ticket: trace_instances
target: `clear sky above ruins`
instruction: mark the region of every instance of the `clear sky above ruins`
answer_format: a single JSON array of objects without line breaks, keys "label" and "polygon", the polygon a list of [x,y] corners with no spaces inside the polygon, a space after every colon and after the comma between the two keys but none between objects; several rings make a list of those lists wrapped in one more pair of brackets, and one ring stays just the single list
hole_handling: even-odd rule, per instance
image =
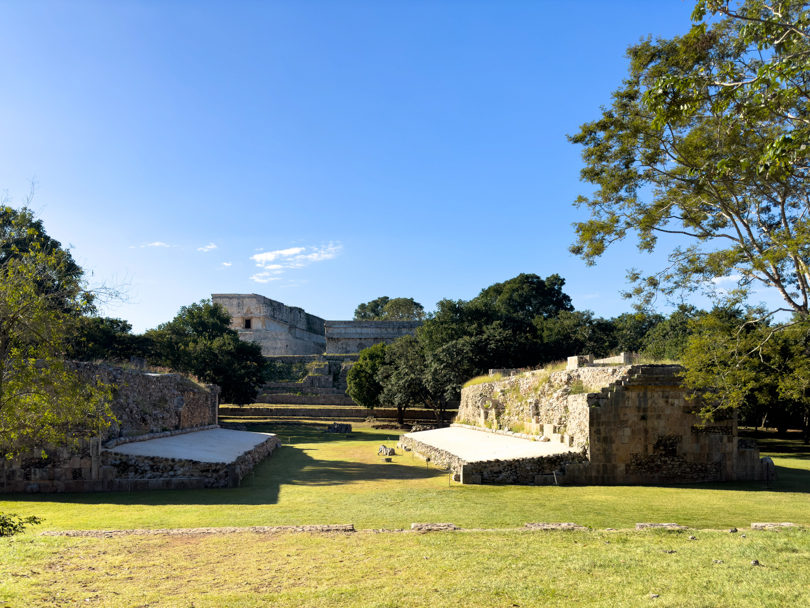
[{"label": "clear sky above ruins", "polygon": [[488,1],[478,0],[223,2],[171,1],[61,2],[0,1],[0,188],[19,204],[35,179],[36,193],[31,205],[52,235],[68,246],[96,283],[119,288],[127,299],[109,304],[103,312],[128,319],[140,331],[172,318],[179,307],[218,292],[257,292],[328,319],[350,318],[357,304],[382,295],[414,297],[430,310],[441,297],[469,299],[485,286],[523,272],[563,275],[576,307],[609,317],[630,309],[619,294],[627,267],[654,265],[628,245],[610,252],[594,269],[568,253],[573,221],[583,216],[570,203],[581,190],[579,150],[565,140],[583,122],[593,119],[626,72],[625,48],[645,35],[672,36],[688,29],[692,0]]}]

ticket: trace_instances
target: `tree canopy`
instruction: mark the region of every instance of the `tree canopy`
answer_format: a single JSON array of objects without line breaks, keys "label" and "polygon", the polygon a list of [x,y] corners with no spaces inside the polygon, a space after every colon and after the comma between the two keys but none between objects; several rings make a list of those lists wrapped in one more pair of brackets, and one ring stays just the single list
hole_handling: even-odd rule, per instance
[{"label": "tree canopy", "polygon": [[146,337],[152,341],[152,361],[179,371],[193,374],[202,381],[218,385],[222,390],[221,399],[225,402],[241,404],[252,402],[265,379],[265,360],[261,353],[261,347],[257,344],[240,340],[237,332],[230,328],[230,314],[220,305],[204,299],[200,302],[182,307],[173,320],[147,332]]},{"label": "tree canopy", "polygon": [[68,252],[46,234],[41,222],[27,209],[16,210],[2,206],[0,213],[0,452],[8,456],[36,447],[70,444],[83,435],[96,434],[108,425],[112,415],[109,408],[110,388],[101,382],[82,375],[64,358],[76,317],[90,307],[91,298],[82,283],[82,273]]},{"label": "tree canopy", "polygon": [[354,320],[393,321],[413,321],[425,319],[425,314],[424,307],[412,298],[390,298],[386,296],[382,296],[366,303],[360,304],[356,309],[354,315]]},{"label": "tree canopy", "polygon": [[557,274],[544,279],[534,274],[522,274],[507,281],[496,283],[484,289],[472,301],[441,299],[436,310],[417,331],[416,336],[406,336],[375,352],[363,351],[358,372],[351,371],[348,378],[350,395],[363,405],[381,403],[398,408],[401,414],[408,407],[423,405],[433,409],[440,415],[448,403],[458,399],[462,384],[471,377],[482,373],[491,367],[514,367],[533,366],[560,355],[558,349],[545,342],[537,323],[549,322],[561,313],[572,310],[571,300],[563,290],[565,281]]},{"label": "tree canopy", "polygon": [[649,304],[657,292],[713,290],[718,279],[729,278],[738,284],[732,295],[740,298],[757,284],[777,289],[787,309],[806,316],[810,307],[810,272],[806,266],[810,247],[810,169],[808,165],[810,126],[810,13],[805,2],[797,0],[747,0],[737,3],[718,0],[699,0],[693,16],[696,22],[686,34],[669,40],[647,40],[629,48],[630,72],[598,120],[584,124],[570,140],[583,146],[583,180],[597,187],[592,194],[578,197],[576,204],[589,209],[590,219],[576,224],[577,240],[571,249],[592,264],[611,244],[635,232],[640,250],[653,251],[661,234],[679,234],[684,244],[669,251],[669,266],[650,276],[630,272],[642,304]]},{"label": "tree canopy", "polygon": [[[679,358],[684,365],[684,383],[699,393],[704,415],[710,417],[720,409],[737,407],[744,416],[758,415],[781,421],[801,419],[806,432],[810,427],[810,388],[806,381],[810,350],[806,340],[810,311],[810,163],[810,10],[804,0],[697,0],[690,31],[669,40],[647,40],[629,48],[630,72],[598,120],[584,124],[570,140],[583,146],[583,179],[596,187],[594,192],[575,201],[590,212],[590,219],[576,224],[577,240],[571,249],[592,264],[611,244],[635,233],[641,251],[653,251],[661,235],[676,235],[681,244],[669,250],[669,265],[650,276],[630,271],[639,306],[650,305],[658,292],[668,296],[702,290],[718,305],[710,314],[683,306],[645,334],[644,349],[653,356]],[[769,310],[747,306],[747,295],[761,287],[776,289],[784,303]],[[793,313],[792,322],[773,324],[773,315],[781,310]],[[729,281],[735,286],[730,291],[716,287]]]}]

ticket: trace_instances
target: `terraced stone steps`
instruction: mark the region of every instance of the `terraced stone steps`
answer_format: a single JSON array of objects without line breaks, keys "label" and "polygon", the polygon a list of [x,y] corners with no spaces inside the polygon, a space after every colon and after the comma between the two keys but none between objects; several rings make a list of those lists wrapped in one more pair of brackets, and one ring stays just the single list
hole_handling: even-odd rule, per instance
[{"label": "terraced stone steps", "polygon": [[[351,406],[330,404],[322,406],[297,405],[289,404],[271,405],[258,404],[244,407],[232,406],[220,407],[219,416],[246,418],[321,420],[362,421],[369,417],[373,417],[380,420],[396,420],[397,416],[396,410],[392,408],[379,408],[372,411],[353,404]],[[412,422],[436,422],[435,414],[432,410],[420,409],[410,409],[405,412],[405,420]],[[446,420],[451,420],[455,415],[455,410],[448,410],[446,414]]]}]

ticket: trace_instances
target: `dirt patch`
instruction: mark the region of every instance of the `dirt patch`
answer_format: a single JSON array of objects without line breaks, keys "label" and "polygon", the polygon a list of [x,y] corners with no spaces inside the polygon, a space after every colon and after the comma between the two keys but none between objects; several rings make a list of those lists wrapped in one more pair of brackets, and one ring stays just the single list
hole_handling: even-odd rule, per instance
[{"label": "dirt patch", "polygon": [[44,536],[95,537],[99,538],[132,535],[160,535],[183,536],[220,534],[230,534],[250,532],[264,534],[291,532],[298,533],[310,533],[355,532],[354,524],[338,524],[334,525],[271,526],[235,527],[214,527],[192,528],[162,529],[85,530],[44,531],[40,534]]}]

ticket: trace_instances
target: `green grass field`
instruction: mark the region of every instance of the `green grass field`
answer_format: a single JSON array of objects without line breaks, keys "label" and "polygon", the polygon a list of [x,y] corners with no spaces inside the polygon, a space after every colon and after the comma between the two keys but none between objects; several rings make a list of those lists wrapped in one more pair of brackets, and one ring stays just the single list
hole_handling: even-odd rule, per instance
[{"label": "green grass field", "polygon": [[[359,427],[349,438],[322,433],[323,424],[253,423],[250,429],[277,432],[285,444],[238,488],[218,490],[10,496],[0,502],[0,511],[40,516],[45,522],[21,536],[0,539],[0,606],[102,605],[107,606],[428,606],[646,605],[679,606],[759,606],[810,605],[810,533],[800,529],[775,532],[750,531],[751,521],[788,521],[810,527],[810,449],[795,440],[764,439],[761,450],[774,458],[779,478],[767,489],[762,482],[662,487],[575,487],[461,486],[411,454],[397,455],[387,464],[375,455],[379,443],[396,444],[396,432]],[[408,528],[412,522],[452,522],[468,531],[435,533],[263,534],[122,536],[111,538],[41,537],[40,530],[166,528],[353,523],[358,530]],[[571,521],[594,529],[586,532],[532,532],[516,530],[528,522]],[[694,529],[686,532],[633,531],[636,522],[676,522]]]}]

